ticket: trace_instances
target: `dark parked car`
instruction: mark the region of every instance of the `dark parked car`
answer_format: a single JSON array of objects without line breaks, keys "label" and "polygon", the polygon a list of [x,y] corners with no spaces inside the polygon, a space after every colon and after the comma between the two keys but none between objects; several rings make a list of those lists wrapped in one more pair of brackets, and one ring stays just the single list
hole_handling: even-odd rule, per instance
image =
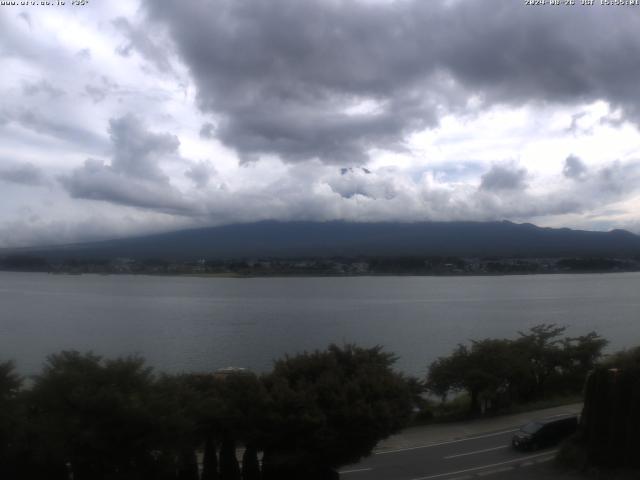
[{"label": "dark parked car", "polygon": [[513,436],[512,443],[513,447],[520,449],[528,449],[533,450],[558,443],[559,442],[576,431],[578,426],[578,418],[575,414],[570,416],[554,417],[546,419],[532,421],[521,427],[519,431]]}]

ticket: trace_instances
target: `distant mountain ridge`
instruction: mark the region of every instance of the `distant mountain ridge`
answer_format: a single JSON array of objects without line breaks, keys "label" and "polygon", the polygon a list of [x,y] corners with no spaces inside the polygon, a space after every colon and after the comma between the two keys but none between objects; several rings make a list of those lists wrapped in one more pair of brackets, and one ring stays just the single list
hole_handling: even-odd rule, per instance
[{"label": "distant mountain ridge", "polygon": [[[441,222],[397,223],[389,222],[359,223],[338,221],[322,222],[297,221],[293,222],[264,221],[260,222],[186,230],[114,240],[61,246],[20,249],[11,252],[41,256],[50,259],[110,259],[118,257],[137,259],[159,258],[169,260],[252,258],[274,258],[360,256],[488,256],[511,257],[621,256],[640,256],[640,236],[621,230],[606,232],[545,228],[526,223],[520,224],[509,222]],[[0,256],[8,254],[12,251],[3,251]]]}]

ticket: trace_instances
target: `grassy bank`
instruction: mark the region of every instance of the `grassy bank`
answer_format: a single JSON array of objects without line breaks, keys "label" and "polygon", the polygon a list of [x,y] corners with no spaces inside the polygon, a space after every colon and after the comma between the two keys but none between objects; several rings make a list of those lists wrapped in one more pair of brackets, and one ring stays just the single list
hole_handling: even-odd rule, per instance
[{"label": "grassy bank", "polygon": [[439,423],[456,422],[477,418],[488,418],[511,414],[523,413],[540,410],[583,402],[583,396],[580,394],[553,396],[552,397],[522,404],[515,404],[511,406],[494,410],[487,411],[480,415],[473,416],[469,415],[470,401],[468,395],[461,395],[448,401],[435,403],[431,401],[426,401],[422,409],[413,419],[412,426],[420,426]]}]

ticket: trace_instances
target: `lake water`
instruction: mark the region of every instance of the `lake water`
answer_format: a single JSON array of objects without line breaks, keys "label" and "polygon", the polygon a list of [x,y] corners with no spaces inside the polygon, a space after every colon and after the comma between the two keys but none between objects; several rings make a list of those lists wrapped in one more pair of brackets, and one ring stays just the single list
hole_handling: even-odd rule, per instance
[{"label": "lake water", "polygon": [[107,356],[141,353],[153,367],[166,371],[208,371],[227,366],[242,366],[258,371],[268,370],[275,358],[300,351],[326,347],[330,343],[354,342],[365,347],[379,344],[400,356],[396,368],[411,374],[424,375],[430,361],[451,351],[458,342],[489,337],[515,337],[518,331],[543,322],[567,325],[572,336],[595,330],[611,341],[609,351],[640,344],[640,273],[590,275],[543,275],[488,277],[350,277],[328,278],[216,278],[82,275],[76,276],[0,272],[0,359],[14,359],[21,374],[36,373],[47,355],[64,349],[88,350]]}]

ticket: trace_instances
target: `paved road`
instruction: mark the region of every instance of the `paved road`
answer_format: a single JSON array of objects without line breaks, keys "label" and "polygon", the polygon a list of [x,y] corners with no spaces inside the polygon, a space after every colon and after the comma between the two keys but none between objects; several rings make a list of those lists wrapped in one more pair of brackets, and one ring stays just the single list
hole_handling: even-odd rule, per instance
[{"label": "paved road", "polygon": [[[441,430],[437,442],[430,438],[429,427],[424,427],[421,431],[422,435],[413,434],[415,440],[421,439],[424,443],[414,441],[413,445],[404,444],[401,448],[378,450],[370,457],[357,464],[341,469],[341,480],[468,480],[476,478],[515,479],[523,478],[526,469],[527,477],[546,479],[557,478],[549,467],[555,453],[553,448],[529,452],[516,451],[510,447],[511,437],[523,422],[521,417],[514,416],[510,425],[505,425],[505,419],[498,419],[492,424],[501,429],[480,431],[463,438],[445,439]],[[529,418],[543,418],[553,414],[572,413],[578,410],[577,406],[558,410],[536,412],[529,414]],[[483,422],[478,425],[485,428],[490,427],[492,423]],[[452,434],[457,430],[452,427]],[[533,472],[540,472],[539,476]]]}]

